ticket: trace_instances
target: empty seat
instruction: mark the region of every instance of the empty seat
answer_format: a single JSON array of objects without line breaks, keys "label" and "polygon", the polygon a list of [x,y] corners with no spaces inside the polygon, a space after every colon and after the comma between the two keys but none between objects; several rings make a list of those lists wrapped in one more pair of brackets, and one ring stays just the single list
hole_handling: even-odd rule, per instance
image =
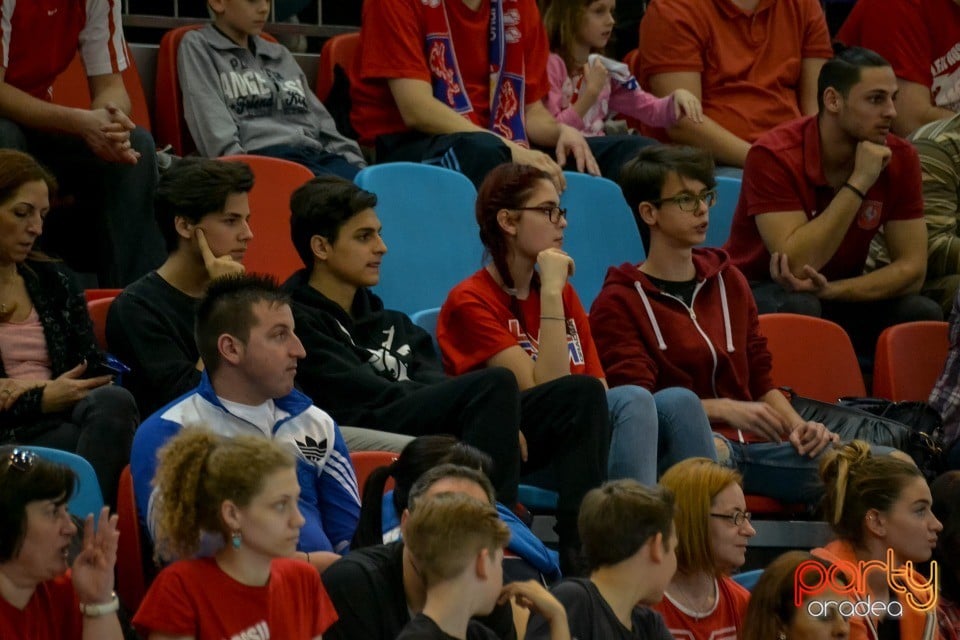
[{"label": "empty seat", "polygon": [[380,283],[373,289],[384,301],[386,307],[411,314],[419,310],[440,306],[452,287],[481,267],[482,251],[474,211],[476,191],[472,183],[462,174],[440,167],[415,163],[398,162],[366,167],[355,177],[356,184],[378,196],[377,212],[383,226],[384,240],[388,248],[380,275]]},{"label": "empty seat", "polygon": [[246,163],[254,173],[255,183],[249,195],[249,200],[251,215],[250,226],[254,236],[248,245],[244,261],[245,271],[272,274],[282,281],[304,266],[293,245],[290,233],[290,197],[296,189],[314,177],[311,171],[301,165],[285,160],[262,156],[248,155],[238,155],[219,158],[224,161],[240,161]]},{"label": "empty seat", "polygon": [[918,321],[891,326],[883,331],[878,338],[873,374],[873,395],[897,401],[927,401],[935,383],[943,370],[949,350],[949,326],[948,322]]},{"label": "empty seat", "polygon": [[791,387],[798,395],[834,404],[842,396],[865,396],[866,391],[863,379],[851,341],[843,328],[835,323],[823,319],[793,314],[776,313],[759,315],[760,332],[767,338],[769,350],[773,358],[772,374],[774,385]]}]

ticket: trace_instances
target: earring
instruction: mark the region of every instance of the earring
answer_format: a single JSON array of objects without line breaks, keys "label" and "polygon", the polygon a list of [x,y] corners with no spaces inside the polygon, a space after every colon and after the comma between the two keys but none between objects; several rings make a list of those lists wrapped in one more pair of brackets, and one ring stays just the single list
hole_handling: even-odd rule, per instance
[{"label": "earring", "polygon": [[231,544],[234,549],[240,549],[242,540],[242,535],[239,529],[233,532],[231,539]]}]

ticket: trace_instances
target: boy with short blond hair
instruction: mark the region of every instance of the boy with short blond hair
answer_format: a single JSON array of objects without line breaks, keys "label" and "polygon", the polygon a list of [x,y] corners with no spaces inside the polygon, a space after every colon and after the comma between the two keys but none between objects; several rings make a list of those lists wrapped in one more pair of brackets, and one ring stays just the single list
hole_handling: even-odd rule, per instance
[{"label": "boy with short blond hair", "polygon": [[404,540],[419,574],[426,587],[426,601],[422,611],[405,626],[397,640],[437,640],[494,639],[498,636],[471,617],[490,613],[498,601],[506,597],[518,596],[520,605],[530,608],[549,620],[552,640],[570,640],[564,608],[541,586],[535,582],[513,583],[504,587],[502,569],[503,549],[511,535],[492,505],[465,494],[444,492],[423,499],[414,511],[405,513]]}]

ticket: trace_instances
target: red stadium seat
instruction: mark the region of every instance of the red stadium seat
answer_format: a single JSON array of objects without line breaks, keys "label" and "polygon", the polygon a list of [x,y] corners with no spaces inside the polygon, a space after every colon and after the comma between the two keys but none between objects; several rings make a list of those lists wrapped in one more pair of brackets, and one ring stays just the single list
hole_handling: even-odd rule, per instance
[{"label": "red stadium seat", "polygon": [[877,341],[873,377],[873,395],[896,401],[927,401],[934,386],[944,367],[950,346],[949,341],[949,326],[948,322],[918,321],[891,326],[882,332]]}]

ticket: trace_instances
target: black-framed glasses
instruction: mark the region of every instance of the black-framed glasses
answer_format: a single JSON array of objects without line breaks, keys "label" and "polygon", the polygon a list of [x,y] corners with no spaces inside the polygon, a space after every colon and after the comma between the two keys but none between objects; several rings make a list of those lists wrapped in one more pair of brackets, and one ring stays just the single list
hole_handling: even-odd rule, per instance
[{"label": "black-framed glasses", "polygon": [[27,449],[14,448],[8,456],[9,467],[21,472],[26,472],[32,469],[39,457],[36,453]]},{"label": "black-framed glasses", "polygon": [[687,192],[683,192],[676,195],[651,202],[659,207],[666,203],[675,203],[682,211],[689,212],[697,212],[701,202],[705,202],[708,208],[712,208],[718,202],[718,194],[716,190],[710,190],[699,194],[695,194]]},{"label": "black-framed glasses", "polygon": [[516,210],[522,210],[537,211],[546,215],[547,215],[551,223],[555,224],[559,224],[561,218],[566,219],[567,217],[567,209],[554,205],[540,205],[542,206],[519,207],[515,207]]},{"label": "black-framed glasses", "polygon": [[722,518],[731,521],[734,526],[739,528],[746,522],[750,522],[752,515],[751,513],[738,510],[731,514],[710,513],[710,517]]}]

